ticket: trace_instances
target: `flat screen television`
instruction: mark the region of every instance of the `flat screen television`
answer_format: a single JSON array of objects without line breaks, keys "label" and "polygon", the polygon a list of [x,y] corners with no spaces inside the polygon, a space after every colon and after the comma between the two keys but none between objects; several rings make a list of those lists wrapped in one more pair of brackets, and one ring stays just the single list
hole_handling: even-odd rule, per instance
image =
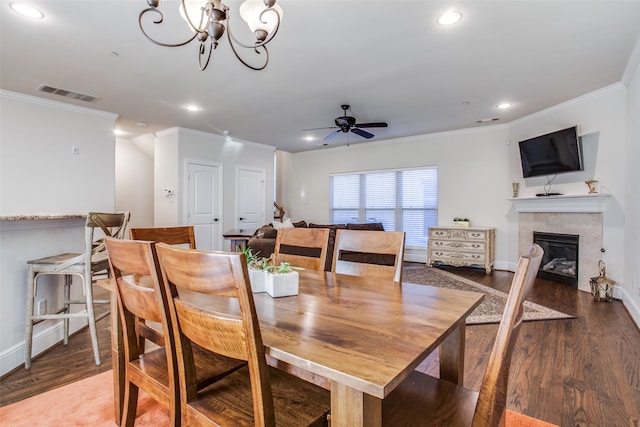
[{"label": "flat screen television", "polygon": [[581,142],[577,133],[577,126],[567,128],[519,142],[519,147],[523,174],[523,178],[548,175],[553,175],[561,173],[579,171],[583,170],[582,151]]}]

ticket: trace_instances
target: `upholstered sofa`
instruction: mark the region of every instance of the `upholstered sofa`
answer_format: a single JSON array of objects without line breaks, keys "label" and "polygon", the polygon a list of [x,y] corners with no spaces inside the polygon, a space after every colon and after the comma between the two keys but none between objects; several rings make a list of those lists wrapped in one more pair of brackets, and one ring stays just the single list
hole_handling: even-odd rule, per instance
[{"label": "upholstered sofa", "polygon": [[[291,222],[294,227],[313,228],[327,228],[330,230],[325,267],[325,271],[331,271],[336,233],[336,229],[350,229],[365,230],[384,231],[384,226],[380,223],[354,224],[322,224],[308,223],[305,221]],[[274,251],[277,231],[272,222],[259,228],[248,242],[248,246],[252,249],[253,253],[263,257],[269,257]],[[387,263],[389,260],[376,260],[376,263]],[[355,254],[350,257],[357,257]],[[393,265],[393,260],[391,260],[391,265]],[[361,259],[363,255],[359,255]]]}]

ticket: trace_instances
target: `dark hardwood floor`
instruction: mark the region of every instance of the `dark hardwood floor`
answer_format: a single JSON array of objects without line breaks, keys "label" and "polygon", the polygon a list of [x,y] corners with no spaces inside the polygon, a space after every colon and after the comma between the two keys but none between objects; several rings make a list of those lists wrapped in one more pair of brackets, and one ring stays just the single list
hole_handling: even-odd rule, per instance
[{"label": "dark hardwood floor", "polygon": [[[595,302],[590,294],[550,281],[537,279],[530,300],[534,302],[574,315],[576,319],[524,322],[513,356],[509,385],[508,408],[560,426],[640,426],[640,331],[620,301],[607,302]],[[94,365],[88,331],[83,329],[72,337],[68,346],[57,345],[34,360],[30,371],[19,368],[0,379],[0,407],[45,391],[107,370],[111,368],[109,318],[98,321],[103,364],[98,367]],[[478,390],[497,329],[497,325],[474,325],[466,328],[465,387]],[[478,269],[447,269],[459,275],[508,293],[513,273],[495,270],[489,275]],[[433,375],[438,375],[438,356],[435,352],[423,362],[419,369]]]}]

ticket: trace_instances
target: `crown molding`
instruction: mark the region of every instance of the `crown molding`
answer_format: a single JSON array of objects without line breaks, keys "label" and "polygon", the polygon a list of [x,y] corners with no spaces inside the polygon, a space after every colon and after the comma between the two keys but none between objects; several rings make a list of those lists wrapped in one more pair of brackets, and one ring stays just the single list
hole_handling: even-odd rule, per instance
[{"label": "crown molding", "polygon": [[81,106],[34,96],[0,89],[0,98],[2,98],[29,103],[41,106],[83,114],[108,119],[116,120],[119,116],[118,114]]},{"label": "crown molding", "polygon": [[539,111],[507,123],[510,127],[517,126],[527,122],[535,120],[552,115],[556,114],[562,111],[567,110],[581,104],[607,96],[611,94],[626,90],[626,87],[620,82],[618,82],[613,84],[577,97],[570,100]]},{"label": "crown molding", "polygon": [[640,68],[640,37],[637,41],[628,61],[622,76],[621,82],[625,85],[625,87],[629,85],[633,78]]}]

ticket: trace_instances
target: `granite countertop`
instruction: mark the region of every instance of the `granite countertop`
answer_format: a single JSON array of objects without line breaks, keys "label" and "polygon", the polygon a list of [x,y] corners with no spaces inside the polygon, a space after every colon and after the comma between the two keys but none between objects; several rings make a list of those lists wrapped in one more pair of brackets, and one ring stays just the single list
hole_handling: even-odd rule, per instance
[{"label": "granite countertop", "polygon": [[4,215],[0,215],[0,220],[4,221],[27,220],[35,220],[58,219],[73,219],[86,218],[86,214],[46,214],[42,213],[40,214],[22,214]]}]

